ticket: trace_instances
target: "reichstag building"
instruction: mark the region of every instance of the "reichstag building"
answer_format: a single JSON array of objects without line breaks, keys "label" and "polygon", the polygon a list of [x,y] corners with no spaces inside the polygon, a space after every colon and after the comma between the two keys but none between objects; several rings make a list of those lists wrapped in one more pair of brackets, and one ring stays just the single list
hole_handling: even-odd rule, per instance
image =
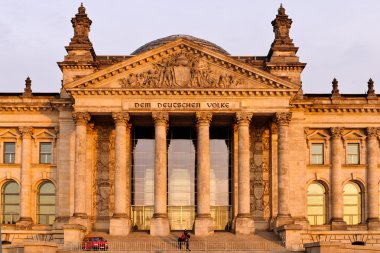
[{"label": "reichstag building", "polygon": [[72,21],[74,34],[66,48],[67,53],[58,64],[62,72],[62,84],[58,93],[36,93],[32,91],[32,80],[27,77],[23,93],[0,93],[0,164],[1,218],[3,234],[15,237],[41,230],[67,242],[81,241],[84,235],[100,231],[119,236],[127,236],[136,231],[148,231],[153,236],[165,236],[174,231],[189,229],[195,236],[206,237],[224,231],[247,236],[264,230],[276,233],[288,249],[302,249],[306,243],[325,241],[347,244],[357,241],[370,246],[380,246],[379,197],[380,98],[375,92],[374,81],[363,82],[363,89],[368,86],[366,94],[340,94],[338,80],[332,80],[332,91],[324,94],[303,94],[301,74],[306,65],[297,56],[297,48],[289,35],[292,22],[281,5],[272,23],[274,39],[266,56],[233,56],[217,45],[202,39],[186,35],[174,35],[149,42],[127,55],[113,56],[97,55],[89,38],[91,22],[82,4]]}]

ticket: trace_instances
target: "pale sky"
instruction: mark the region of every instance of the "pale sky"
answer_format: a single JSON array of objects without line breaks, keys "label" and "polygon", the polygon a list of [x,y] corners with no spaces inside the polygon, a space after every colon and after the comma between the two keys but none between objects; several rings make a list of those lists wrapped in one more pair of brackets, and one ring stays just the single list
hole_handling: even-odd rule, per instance
[{"label": "pale sky", "polygon": [[55,62],[62,61],[66,53],[64,46],[68,45],[73,32],[70,20],[78,12],[76,11],[82,1],[92,22],[90,35],[95,51],[98,55],[128,55],[140,46],[155,39],[175,34],[187,34],[208,40],[222,47],[232,55],[248,55],[261,56],[266,55],[274,38],[271,23],[277,13],[278,8],[282,2],[287,13],[293,21],[290,35],[299,50],[297,54],[307,65],[302,75],[304,93],[331,93],[331,82],[334,77],[338,78],[340,93],[357,93],[362,94],[366,92],[368,79],[372,78],[375,83],[375,89],[380,95],[380,0],[374,0],[188,0],[142,0],[138,1],[116,0],[16,0],[0,0],[0,92],[23,92],[26,77],[31,76],[33,92],[59,92],[62,74]]}]

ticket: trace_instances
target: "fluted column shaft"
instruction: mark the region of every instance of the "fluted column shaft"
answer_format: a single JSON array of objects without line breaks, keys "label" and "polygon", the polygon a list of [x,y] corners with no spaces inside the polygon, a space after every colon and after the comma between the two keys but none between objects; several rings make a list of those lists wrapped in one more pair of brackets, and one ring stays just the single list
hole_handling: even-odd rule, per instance
[{"label": "fluted column shaft", "polygon": [[167,126],[169,117],[168,113],[160,112],[156,112],[152,113],[155,126],[155,155],[154,186],[154,217],[167,217],[167,140],[166,136],[167,132]]},{"label": "fluted column shaft", "polygon": [[333,127],[335,128],[331,128],[331,133],[332,139],[331,143],[332,155],[331,180],[332,207],[332,215],[331,222],[343,222],[343,191],[341,179],[342,151],[343,147],[342,144],[342,140],[343,128],[337,127]]},{"label": "fluted column shaft", "polygon": [[367,171],[367,179],[368,199],[367,204],[368,202],[368,213],[367,217],[369,222],[379,222],[379,203],[378,180],[377,169],[378,163],[377,165],[378,153],[378,141],[377,139],[380,132],[380,128],[367,128],[367,162],[368,166]]},{"label": "fluted column shaft", "polygon": [[278,130],[278,216],[291,217],[288,205],[289,199],[289,156],[288,133],[288,129],[292,114],[284,112],[285,113],[276,113],[275,120],[277,124]]},{"label": "fluted column shaft", "polygon": [[197,217],[211,217],[210,212],[210,138],[209,131],[210,123],[212,118],[212,114],[208,112],[196,112],[197,126],[197,177]]},{"label": "fluted column shaft", "polygon": [[249,128],[252,116],[252,113],[243,113],[243,112],[236,115],[238,127],[238,182],[239,186],[238,195],[238,217],[250,217],[250,165],[249,142]]},{"label": "fluted column shaft", "polygon": [[114,201],[115,199],[114,216],[121,217],[127,217],[127,212],[129,213],[127,203],[127,198],[131,198],[129,197],[130,191],[127,187],[129,187],[129,183],[127,186],[127,180],[129,176],[128,172],[130,168],[127,168],[128,164],[126,163],[128,162],[126,158],[127,154],[127,131],[130,132],[129,128],[127,126],[129,119],[129,114],[119,112],[112,115],[115,122],[115,162],[114,185]]},{"label": "fluted column shaft", "polygon": [[33,130],[32,127],[20,127],[19,130],[22,136],[22,140],[21,163],[21,178],[20,201],[20,221],[25,222],[32,222],[30,201],[31,199],[31,165],[32,161],[31,160],[32,154],[31,150],[32,146],[32,134]]},{"label": "fluted column shaft", "polygon": [[84,184],[85,180],[86,172],[85,170],[86,166],[86,140],[87,124],[90,119],[90,114],[86,112],[73,112],[73,118],[76,124],[75,137],[75,156],[74,179],[74,216],[86,218],[87,216],[85,208],[85,193],[86,185]]}]

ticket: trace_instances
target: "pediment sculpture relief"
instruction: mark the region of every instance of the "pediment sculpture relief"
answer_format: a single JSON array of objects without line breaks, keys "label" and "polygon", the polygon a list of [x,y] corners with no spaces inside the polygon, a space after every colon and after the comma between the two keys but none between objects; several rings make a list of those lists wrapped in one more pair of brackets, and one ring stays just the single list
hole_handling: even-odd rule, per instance
[{"label": "pediment sculpture relief", "polygon": [[234,74],[227,71],[223,71],[209,62],[203,57],[189,53],[184,53],[182,52],[171,56],[153,64],[154,68],[137,73],[131,73],[125,78],[119,79],[122,88],[234,88],[243,84],[243,79],[237,77]]}]

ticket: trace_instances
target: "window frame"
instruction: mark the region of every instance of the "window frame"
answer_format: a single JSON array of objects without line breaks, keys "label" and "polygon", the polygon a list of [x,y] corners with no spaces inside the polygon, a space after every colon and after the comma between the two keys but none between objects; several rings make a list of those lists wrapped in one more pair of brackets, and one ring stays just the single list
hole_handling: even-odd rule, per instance
[{"label": "window frame", "polygon": [[[57,190],[55,185],[52,181],[48,180],[45,180],[38,185],[36,197],[36,212],[37,220],[36,218],[37,224],[48,225],[52,225],[54,222],[56,215],[56,198]],[[45,213],[41,213],[40,211],[40,207],[47,206],[53,206],[52,204],[45,204],[47,203],[42,204],[40,203],[41,189],[42,185],[49,183],[53,185],[54,189],[54,194],[51,193],[47,194],[45,193],[41,196],[54,196],[54,209],[55,209],[54,214]],[[52,223],[41,223],[41,215],[48,216],[48,221],[50,216],[54,216],[54,218]]]},{"label": "window frame", "polygon": [[[310,164],[313,165],[324,165],[325,163],[325,143],[323,142],[311,142],[310,147]],[[322,162],[320,163],[314,163],[313,160],[314,155],[313,152],[313,145],[321,145],[322,147],[322,152],[321,154],[322,158]]]},{"label": "window frame", "polygon": [[[354,216],[354,214],[345,214],[344,210],[346,206],[355,206],[357,205],[349,204],[345,204],[344,200],[345,198],[345,196],[350,196],[357,197],[358,199],[357,209],[358,211],[357,218],[358,216],[358,223],[354,223],[346,222],[348,226],[349,225],[358,225],[362,223],[363,223],[363,217],[364,197],[363,190],[361,184],[356,181],[348,181],[343,187],[343,218],[344,220],[346,216]],[[357,194],[353,195],[354,194],[345,194],[344,189],[348,184],[352,184],[357,186],[358,190],[359,190]]]},{"label": "window frame", "polygon": [[[53,160],[53,144],[52,142],[48,142],[43,141],[39,142],[39,164],[52,164]],[[41,148],[42,144],[43,145],[45,144],[50,144],[50,153],[46,152],[42,153]],[[44,155],[48,157],[50,154],[50,161],[45,161],[47,162],[42,161],[42,155]]]},{"label": "window frame", "polygon": [[[308,185],[306,191],[306,200],[307,214],[307,218],[311,226],[319,226],[327,224],[328,218],[328,189],[324,183],[320,181],[316,180],[317,181],[313,181],[309,184]],[[308,198],[310,196],[321,196],[321,194],[309,194],[308,190],[309,188],[312,184],[317,184],[321,186],[323,188],[324,192],[322,195],[323,197],[323,206],[322,204],[323,214],[321,215],[317,215],[323,217],[323,224],[311,224],[310,220],[309,219],[308,207],[311,206],[322,206],[320,205],[309,205]],[[309,215],[312,216],[318,216],[316,215]]]},{"label": "window frame", "polygon": [[[1,192],[1,224],[15,224],[16,222],[19,218],[21,213],[20,193],[20,185],[14,180],[8,180],[2,185]],[[10,203],[7,204],[7,206],[18,206],[18,213],[10,214],[5,214],[5,196],[18,196],[18,204]],[[18,186],[18,194],[12,193],[5,193],[6,187],[12,183],[13,183]],[[11,215],[10,223],[4,223],[5,219],[5,215]],[[16,216],[15,217],[15,218],[12,217]]]},{"label": "window frame", "polygon": [[[4,142],[3,143],[3,164],[15,164],[16,162],[16,143],[15,141],[11,142],[13,141],[6,141]],[[6,145],[8,144],[12,144],[14,145],[14,149],[13,153],[12,153],[7,153],[6,150]],[[11,158],[11,162],[6,162],[6,159],[7,155],[11,155],[11,156],[9,156],[14,158],[13,159],[13,161]],[[12,156],[12,154],[14,155]]]},{"label": "window frame", "polygon": [[[358,142],[347,142],[346,147],[346,164],[349,165],[357,165],[361,164],[361,144]],[[356,154],[350,154],[349,152],[349,148],[352,144],[353,145],[357,146],[357,162],[350,162],[350,158],[349,157],[354,155]]]}]

